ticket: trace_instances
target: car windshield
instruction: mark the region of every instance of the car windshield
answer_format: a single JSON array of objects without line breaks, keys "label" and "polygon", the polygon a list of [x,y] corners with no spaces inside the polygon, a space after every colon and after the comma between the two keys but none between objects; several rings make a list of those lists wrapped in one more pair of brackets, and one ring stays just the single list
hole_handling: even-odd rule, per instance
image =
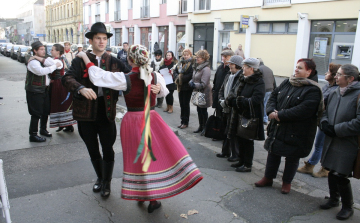
[{"label": "car windshield", "polygon": [[27,47],[23,47],[22,49],[21,47],[21,52],[26,52],[28,48]]},{"label": "car windshield", "polygon": [[7,48],[7,49],[11,49],[12,47],[12,45],[8,45]]},{"label": "car windshield", "polygon": [[19,46],[14,46],[14,51],[18,50]]},{"label": "car windshield", "polygon": [[47,53],[46,51],[46,53],[49,55],[51,55],[52,45],[47,45],[46,48]]}]

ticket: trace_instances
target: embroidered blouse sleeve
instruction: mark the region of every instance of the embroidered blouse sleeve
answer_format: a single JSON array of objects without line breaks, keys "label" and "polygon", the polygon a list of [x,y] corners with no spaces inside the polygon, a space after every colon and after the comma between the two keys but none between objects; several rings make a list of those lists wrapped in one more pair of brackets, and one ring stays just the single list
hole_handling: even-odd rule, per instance
[{"label": "embroidered blouse sleeve", "polygon": [[93,84],[99,87],[103,87],[110,88],[115,90],[119,90],[126,91],[127,89],[127,83],[129,79],[127,78],[123,72],[112,72],[106,71],[96,66],[90,66],[88,69],[89,78]]},{"label": "embroidered blouse sleeve", "polygon": [[157,76],[157,84],[158,82],[161,86],[160,92],[157,94],[157,98],[165,97],[168,93],[169,95],[169,90],[167,89],[165,81],[163,77],[160,73],[156,72],[155,72]]},{"label": "embroidered blouse sleeve", "polygon": [[54,59],[49,57],[44,61],[44,65],[47,67],[54,65],[56,65],[56,63],[60,63],[61,65],[62,66],[55,68],[59,70],[63,68],[63,64],[60,60],[56,59]]},{"label": "embroidered blouse sleeve", "polygon": [[35,60],[33,60],[28,63],[28,69],[33,73],[39,76],[43,76],[47,75],[51,73],[56,69],[56,65],[52,65],[48,67],[42,67],[39,61]]}]

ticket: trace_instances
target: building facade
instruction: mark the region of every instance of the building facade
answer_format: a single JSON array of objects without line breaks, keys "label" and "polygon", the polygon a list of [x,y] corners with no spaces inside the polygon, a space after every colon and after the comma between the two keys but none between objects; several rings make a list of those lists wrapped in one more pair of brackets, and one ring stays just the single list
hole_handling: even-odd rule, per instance
[{"label": "building facade", "polygon": [[13,41],[19,44],[29,45],[34,41],[40,40],[41,41],[45,41],[45,17],[44,4],[44,0],[30,0],[18,9],[17,14],[17,19],[18,19],[23,21],[17,23],[14,29],[13,33],[16,38]]},{"label": "building facade", "polygon": [[82,0],[46,0],[45,8],[46,14],[46,41],[56,43],[60,42],[69,41],[76,44],[83,43],[83,4]]},{"label": "building facade", "polygon": [[[214,69],[221,60],[220,51],[230,42],[234,51],[241,43],[245,52],[245,57],[255,57],[262,58],[265,64],[269,66],[277,76],[291,76],[294,72],[296,61],[301,58],[313,58],[317,65],[318,74],[323,75],[327,70],[330,62],[342,64],[351,63],[360,67],[360,44],[359,17],[360,1],[356,0],[250,0],[220,0],[188,0],[188,19],[186,29],[187,33],[186,46],[195,52],[202,48],[207,49],[212,56],[212,68]],[[249,25],[243,29],[241,25]]]},{"label": "building facade", "polygon": [[103,22],[106,26],[114,35],[110,40],[108,44],[112,46],[122,44],[124,41],[130,44],[141,44],[147,47],[151,53],[156,41],[159,45],[160,49],[164,52],[171,50],[176,56],[179,48],[184,48],[186,36],[185,28],[187,19],[187,1],[171,0],[102,0],[98,1],[90,0],[84,0],[84,27],[86,32],[90,30],[92,24],[96,22]]}]

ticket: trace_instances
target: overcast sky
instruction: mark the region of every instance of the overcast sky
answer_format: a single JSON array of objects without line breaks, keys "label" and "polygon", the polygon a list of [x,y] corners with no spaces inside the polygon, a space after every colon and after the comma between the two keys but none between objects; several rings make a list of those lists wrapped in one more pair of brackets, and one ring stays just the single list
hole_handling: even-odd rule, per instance
[{"label": "overcast sky", "polygon": [[25,4],[25,3],[30,0],[0,0],[0,18],[16,18],[16,17],[18,13],[18,9]]}]

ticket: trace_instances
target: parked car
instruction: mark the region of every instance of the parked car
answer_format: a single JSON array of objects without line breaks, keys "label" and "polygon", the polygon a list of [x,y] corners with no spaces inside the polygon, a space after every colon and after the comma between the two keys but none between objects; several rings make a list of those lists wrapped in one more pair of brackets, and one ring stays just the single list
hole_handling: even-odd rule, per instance
[{"label": "parked car", "polygon": [[13,45],[10,52],[10,57],[13,59],[17,59],[17,52],[20,47],[24,45]]},{"label": "parked car", "polygon": [[1,54],[4,54],[4,49],[5,49],[7,44],[10,44],[8,43],[1,43],[0,46],[0,50]]},{"label": "parked car", "polygon": [[24,62],[26,66],[28,64],[28,60],[29,60],[31,56],[33,56],[32,48],[30,46],[25,53],[24,56]]},{"label": "parked car", "polygon": [[17,60],[20,62],[24,62],[25,60],[25,54],[29,48],[32,48],[28,46],[22,46],[20,47],[19,48],[17,52]]},{"label": "parked car", "polygon": [[4,51],[4,55],[8,57],[10,57],[10,52],[13,45],[14,44],[10,44],[6,45],[6,47]]},{"label": "parked car", "polygon": [[111,54],[113,57],[117,58],[118,52],[122,50],[124,48],[121,46],[111,46],[110,48],[112,49]]}]

